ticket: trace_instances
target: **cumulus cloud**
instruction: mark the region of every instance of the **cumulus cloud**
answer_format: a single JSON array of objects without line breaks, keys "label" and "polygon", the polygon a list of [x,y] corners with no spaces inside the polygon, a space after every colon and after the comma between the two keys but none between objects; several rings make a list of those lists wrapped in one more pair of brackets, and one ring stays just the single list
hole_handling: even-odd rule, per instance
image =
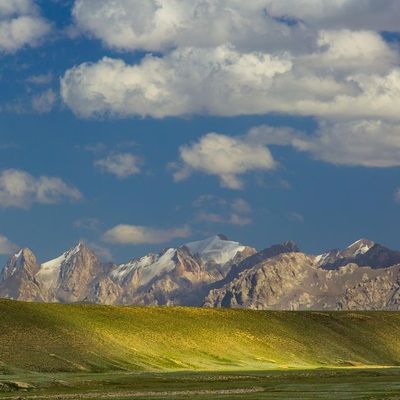
[{"label": "cumulus cloud", "polygon": [[400,124],[388,123],[378,120],[356,120],[347,122],[331,124],[322,123],[315,135],[294,142],[295,147],[299,150],[309,152],[314,158],[335,164],[364,166],[367,167],[387,167],[400,166]]},{"label": "cumulus cloud", "polygon": [[349,121],[330,123],[323,121],[319,121],[319,127],[313,134],[308,134],[288,128],[275,128],[268,126],[260,126],[250,129],[246,137],[249,142],[265,145],[293,146],[296,150],[309,153],[313,158],[334,164],[341,165],[372,167],[389,167],[400,166],[400,124],[374,119],[362,119]]},{"label": "cumulus cloud", "polygon": [[379,33],[371,31],[352,31],[348,29],[342,29],[340,30],[321,30],[318,35],[316,42],[317,49],[314,53],[303,55],[299,57],[299,65],[321,72],[329,70],[333,76],[344,77],[357,71],[359,73],[387,73],[399,61],[399,57],[397,49],[390,47],[383,39]]},{"label": "cumulus cloud", "polygon": [[154,244],[165,243],[175,238],[185,238],[191,236],[191,229],[187,226],[168,229],[162,229],[143,226],[120,224],[105,232],[102,238],[103,241],[113,244],[130,244],[134,245],[141,244]]},{"label": "cumulus cloud", "polygon": [[58,203],[65,199],[74,200],[78,200],[82,198],[82,194],[74,187],[67,184],[59,178],[44,176],[36,178],[24,171],[15,169],[5,169],[0,174],[0,207],[9,207],[28,208],[34,203],[51,204]]},{"label": "cumulus cloud", "polygon": [[[162,58],[148,55],[137,65],[128,65],[122,60],[105,57],[96,63],[85,63],[68,70],[61,79],[61,95],[64,101],[75,114],[81,117],[92,117],[108,115],[114,117],[125,117],[133,115],[157,117],[176,116],[197,113],[207,113],[221,115],[252,114],[264,111],[263,98],[268,97],[268,90],[272,85],[274,77],[291,70],[292,64],[287,54],[273,55],[256,52],[241,54],[231,47],[225,45],[212,49],[180,48]],[[258,104],[254,97],[263,94]],[[268,99],[268,103],[273,103],[274,99]]]},{"label": "cumulus cloud", "polygon": [[217,0],[213,1],[193,0],[189,1],[181,0],[146,1],[134,0],[117,2],[106,0],[76,0],[73,10],[73,16],[79,29],[93,37],[101,40],[105,46],[122,50],[129,50],[141,49],[151,51],[165,51],[177,47],[214,47],[228,42],[239,48],[246,49],[252,48],[273,50],[284,47],[297,51],[311,48],[314,33],[323,28],[336,30],[347,28],[354,30],[399,31],[398,16],[400,12],[400,6],[397,0],[345,0],[284,0],[254,0],[246,2],[239,0]]},{"label": "cumulus cloud", "polygon": [[265,9],[269,16],[280,19],[280,18],[304,21],[307,25],[312,26],[316,29],[323,27],[339,29],[346,27],[350,27],[355,30],[362,29],[367,29],[381,31],[399,31],[398,16],[400,12],[400,3],[396,0],[380,0],[382,1],[368,0],[363,1],[355,0],[290,0],[281,1],[273,0],[264,1]]},{"label": "cumulus cloud", "polygon": [[160,118],[167,116],[181,116],[191,114],[208,114],[224,116],[262,114],[273,112],[322,117],[330,119],[377,118],[400,120],[400,81],[399,54],[373,32],[351,32],[345,30],[337,33],[321,32],[318,50],[306,55],[295,56],[285,51],[272,54],[255,51],[242,53],[227,44],[214,48],[179,48],[162,57],[148,55],[135,65],[128,65],[122,60],[105,57],[96,63],[85,63],[68,70],[61,79],[61,96],[69,108],[78,116],[86,118],[108,116],[112,117],[149,116]]},{"label": "cumulus cloud", "polygon": [[214,47],[228,42],[240,48],[259,48],[284,46],[296,49],[302,48],[301,37],[307,37],[312,35],[311,30],[300,23],[290,27],[265,13],[265,1],[255,0],[248,2],[233,0],[204,1],[200,0],[185,1],[179,0],[165,0],[161,1],[153,0],[134,0],[117,2],[105,0],[76,0],[73,10],[73,14],[76,24],[80,30],[102,41],[105,46],[126,51],[141,49],[151,51],[167,51],[172,48],[179,47]]},{"label": "cumulus cloud", "polygon": [[95,161],[95,166],[99,167],[103,170],[107,172],[111,173],[117,176],[118,178],[123,179],[140,172],[140,168],[141,160],[137,157],[129,153],[121,153],[119,154],[115,153],[109,155],[105,158]]},{"label": "cumulus cloud", "polygon": [[[265,143],[249,133],[244,141],[249,146],[287,145],[308,153],[314,158],[337,164],[385,167],[398,164],[396,132],[400,124],[400,53],[398,47],[383,39],[381,32],[400,32],[398,18],[400,7],[398,0],[331,0],[256,0],[249,2],[230,0],[202,1],[162,0],[139,1],[75,0],[73,16],[79,29],[94,38],[100,39],[105,46],[122,51],[142,50],[161,52],[156,55],[148,54],[135,64],[127,64],[123,59],[105,58],[93,63],[84,63],[68,70],[61,79],[61,96],[66,105],[78,116],[84,118],[146,116],[157,118],[198,114],[223,116],[260,115],[271,113],[315,117],[321,126],[315,133],[308,135],[289,129],[274,129]],[[209,160],[201,148],[209,139],[181,148],[181,158],[187,156],[174,176],[176,181],[185,179],[195,170],[219,176],[224,186],[237,188],[242,185],[237,171],[221,172],[221,166],[200,165],[201,161]]]},{"label": "cumulus cloud", "polygon": [[8,238],[0,234],[0,254],[11,254],[17,251],[18,250],[18,246],[7,239]]},{"label": "cumulus cloud", "polygon": [[26,45],[33,46],[37,45],[44,36],[50,32],[51,28],[51,24],[39,15],[38,9],[35,5],[32,0],[15,0],[11,1],[2,1],[0,4],[0,52],[13,53]]},{"label": "cumulus cloud", "polygon": [[276,164],[268,148],[261,146],[247,143],[239,138],[231,137],[215,133],[210,133],[200,138],[199,142],[180,147],[180,159],[182,164],[179,170],[174,173],[174,181],[180,181],[187,178],[192,172],[197,171],[205,173],[209,175],[215,175],[219,177],[221,186],[233,189],[241,189],[244,185],[239,176],[248,172],[256,170],[271,170],[275,168]]}]

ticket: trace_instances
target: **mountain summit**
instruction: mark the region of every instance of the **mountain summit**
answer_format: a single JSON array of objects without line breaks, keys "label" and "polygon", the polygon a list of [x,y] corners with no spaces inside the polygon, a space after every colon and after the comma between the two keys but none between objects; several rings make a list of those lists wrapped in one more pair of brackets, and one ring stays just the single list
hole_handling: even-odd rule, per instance
[{"label": "mountain summit", "polygon": [[119,265],[101,262],[95,253],[79,242],[55,259],[39,264],[30,249],[23,249],[11,256],[7,264],[0,273],[0,297],[31,301],[50,302],[89,302],[101,304],[172,305],[218,307],[235,307],[261,309],[320,309],[333,310],[356,309],[377,309],[400,310],[400,253],[366,239],[358,240],[342,250],[334,249],[317,256],[304,254],[291,240],[269,247],[259,252],[219,234],[202,240],[187,243],[175,248],[166,248],[158,254],[149,254]]}]

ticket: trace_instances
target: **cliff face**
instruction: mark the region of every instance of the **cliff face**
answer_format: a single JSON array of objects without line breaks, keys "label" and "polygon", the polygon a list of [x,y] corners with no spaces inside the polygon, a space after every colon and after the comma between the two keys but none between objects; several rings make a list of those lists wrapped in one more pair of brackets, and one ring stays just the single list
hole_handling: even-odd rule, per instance
[{"label": "cliff face", "polygon": [[52,301],[53,299],[45,286],[36,276],[40,268],[35,256],[33,254],[29,249],[25,248],[12,256],[0,274],[0,297],[31,301]]},{"label": "cliff face", "polygon": [[[231,254],[227,254],[221,258],[217,255],[210,256],[211,252],[203,251],[197,252],[194,248],[191,249],[186,245],[176,249],[167,249],[158,255],[150,255],[138,260],[134,260],[130,263],[120,266],[112,272],[111,277],[122,289],[122,294],[117,303],[122,304],[200,306],[209,290],[208,286],[224,278],[231,268],[239,263],[250,255],[255,253],[254,249],[236,244],[232,247]],[[218,239],[215,244],[221,244]]]},{"label": "cliff face", "polygon": [[291,310],[324,309],[335,310],[368,309],[375,310],[379,309],[396,310],[400,309],[400,295],[399,291],[400,275],[400,265],[395,265],[389,268],[378,269],[369,267],[361,267],[356,264],[352,263],[334,270],[326,270],[318,267],[314,256],[308,256],[302,253],[285,253],[262,262],[250,269],[244,271],[235,279],[221,288],[210,291],[204,302],[205,307],[234,307],[258,309],[282,309]]}]

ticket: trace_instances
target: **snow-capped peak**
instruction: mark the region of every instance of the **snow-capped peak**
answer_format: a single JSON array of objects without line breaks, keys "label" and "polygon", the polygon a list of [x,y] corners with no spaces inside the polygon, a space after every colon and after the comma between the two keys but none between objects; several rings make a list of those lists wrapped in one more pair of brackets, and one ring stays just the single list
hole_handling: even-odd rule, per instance
[{"label": "snow-capped peak", "polygon": [[345,259],[346,260],[354,260],[359,255],[365,254],[369,250],[376,244],[372,241],[367,239],[360,239],[350,245],[343,250],[335,249],[315,257],[314,262],[319,266],[326,264],[333,264],[339,260]]},{"label": "snow-capped peak", "polygon": [[342,255],[345,257],[350,258],[354,258],[358,255],[360,254],[364,254],[373,247],[375,243],[373,241],[366,239],[360,239],[350,245],[344,250],[342,251]]},{"label": "snow-capped peak", "polygon": [[175,266],[173,259],[176,253],[176,249],[172,248],[168,248],[161,255],[149,254],[139,259],[133,260],[128,263],[119,265],[115,270],[111,272],[111,277],[119,283],[122,283],[126,277],[134,271],[139,271],[141,285],[147,284],[149,282],[155,277],[165,272],[171,271]]},{"label": "snow-capped peak", "polygon": [[84,247],[83,243],[79,242],[75,245],[58,257],[52,260],[46,262],[41,265],[39,271],[37,275],[41,281],[50,287],[55,288],[57,284],[62,264],[66,263]]},{"label": "snow-capped peak", "polygon": [[1,272],[0,281],[4,280],[9,277],[13,275],[20,267],[22,262],[23,249],[19,250],[19,251],[12,255],[10,259],[7,264]]},{"label": "snow-capped peak", "polygon": [[239,252],[244,250],[246,247],[237,242],[227,240],[221,235],[216,235],[209,238],[199,241],[191,242],[184,245],[192,254],[200,257],[203,262],[207,262],[213,260],[219,264],[224,264],[230,260]]}]

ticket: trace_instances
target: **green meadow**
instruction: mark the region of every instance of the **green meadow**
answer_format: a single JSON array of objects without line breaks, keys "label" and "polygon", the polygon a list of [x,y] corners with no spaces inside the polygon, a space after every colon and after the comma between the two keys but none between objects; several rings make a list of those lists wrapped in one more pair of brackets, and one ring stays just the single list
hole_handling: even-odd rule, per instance
[{"label": "green meadow", "polygon": [[[51,398],[60,393],[69,396],[60,398],[71,398],[75,395],[90,399],[103,398],[108,393],[113,393],[112,398],[157,398],[190,396],[195,394],[197,398],[295,399],[324,398],[396,398],[394,393],[400,393],[400,348],[400,312],[300,312],[168,307],[136,307],[34,303],[0,300],[0,398]],[[336,397],[325,397],[334,391]]]}]

